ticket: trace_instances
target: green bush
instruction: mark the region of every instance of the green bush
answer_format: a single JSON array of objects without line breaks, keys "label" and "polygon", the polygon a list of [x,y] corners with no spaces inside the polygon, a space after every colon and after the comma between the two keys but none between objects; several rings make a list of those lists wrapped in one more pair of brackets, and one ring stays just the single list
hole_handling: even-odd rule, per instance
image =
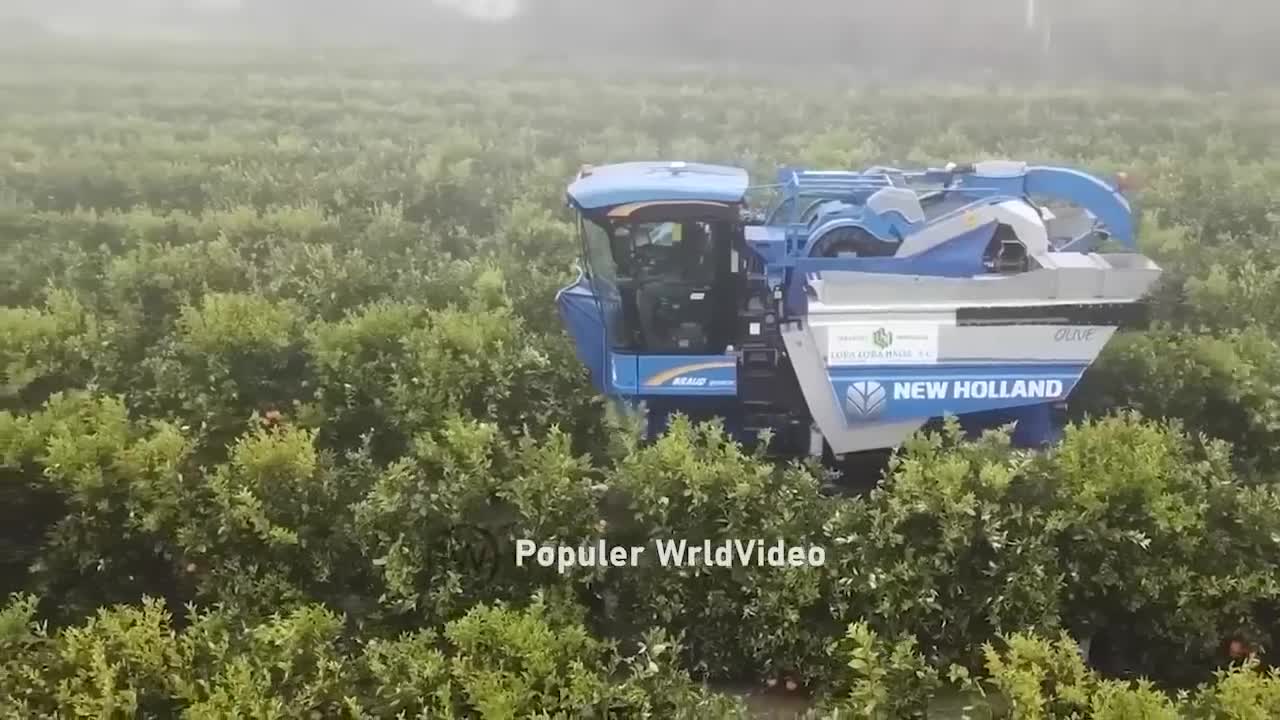
[{"label": "green bush", "polygon": [[1062,569],[1049,518],[1052,509],[1051,478],[1034,474],[1036,457],[1010,450],[1007,436],[993,432],[979,442],[965,443],[954,423],[941,432],[919,436],[908,442],[890,466],[884,484],[867,498],[842,504],[835,511],[826,529],[835,559],[831,570],[837,581],[830,601],[842,623],[864,619],[886,638],[912,632],[922,640],[921,650],[937,667],[961,660],[974,646],[972,640],[1022,628],[1053,629],[1061,622]]},{"label": "green bush", "polygon": [[37,405],[53,393],[75,387],[85,375],[91,375],[92,358],[101,340],[96,319],[70,291],[52,289],[42,310],[0,307],[0,408],[12,408]]},{"label": "green bush", "polygon": [[[578,439],[579,450],[599,449],[605,442],[602,407],[587,388],[584,375],[565,342],[531,333],[508,307],[500,285],[488,291],[479,286],[469,308],[426,311],[419,306],[397,303],[371,305],[337,323],[313,326],[310,347],[318,374],[316,400],[308,409],[333,443],[350,443],[368,433],[383,457],[404,451],[413,436],[436,429],[451,415],[460,413],[497,424],[507,437],[542,433],[559,426]],[[494,293],[497,299],[483,300],[485,295]]]},{"label": "green bush", "polygon": [[991,697],[1000,717],[1027,718],[1082,718],[1176,720],[1191,718],[1271,718],[1280,707],[1277,703],[1280,678],[1274,671],[1262,672],[1257,660],[1248,660],[1215,673],[1213,678],[1191,689],[1174,692],[1163,691],[1147,680],[1123,681],[1105,679],[1084,665],[1075,642],[1065,634],[1054,640],[1019,633],[996,646],[990,643],[984,644],[985,670],[980,679],[972,677],[965,685]]},{"label": "green bush", "polygon": [[1084,718],[1174,720],[1179,717],[1172,700],[1145,681],[1129,684],[1101,679],[1085,666],[1076,643],[1064,633],[1055,642],[1020,634],[1008,638],[1007,647],[997,651],[991,643],[984,645],[986,684],[997,693],[1008,717],[1035,720],[1058,718]]},{"label": "green bush", "polygon": [[1145,423],[1132,413],[1069,430],[1061,446],[1048,456],[1057,506],[1050,519],[1063,573],[1062,600],[1065,625],[1080,636],[1102,631],[1110,643],[1126,649],[1142,673],[1168,680],[1194,677],[1203,665],[1212,662],[1222,639],[1243,631],[1259,632],[1257,608],[1280,597],[1273,563],[1280,534],[1280,496],[1274,487],[1243,488],[1230,472],[1229,449],[1221,443],[1198,441],[1180,432],[1176,425]]},{"label": "green bush", "polygon": [[260,617],[278,608],[298,606],[314,600],[324,600],[360,618],[371,613],[378,588],[357,534],[352,506],[363,497],[370,467],[339,465],[333,454],[316,447],[314,432],[288,425],[258,429],[239,438],[231,448],[229,461],[201,474],[199,484],[186,495],[172,540],[184,562],[183,572],[197,600],[237,609],[247,618]]},{"label": "green bush", "polygon": [[1280,382],[1273,359],[1280,351],[1280,347],[1266,329],[1257,326],[1213,336],[1168,329],[1116,337],[1081,384],[1079,401],[1072,404],[1079,417],[1106,415],[1116,408],[1131,408],[1155,419],[1178,419],[1188,431],[1228,441],[1233,445],[1237,465],[1251,474],[1273,472],[1280,440]]},{"label": "green bush", "polygon": [[935,667],[973,663],[971,640],[1026,630],[1052,633],[1064,628],[1096,640],[1097,660],[1113,672],[1140,672],[1165,681],[1187,682],[1208,672],[1225,638],[1242,634],[1264,644],[1271,639],[1268,611],[1280,596],[1275,576],[1274,547],[1280,535],[1280,493],[1271,486],[1245,487],[1234,480],[1225,445],[1197,442],[1172,424],[1157,424],[1128,413],[1070,428],[1059,447],[1038,455],[1009,451],[1006,437],[994,432],[979,442],[962,442],[957,429],[913,438],[894,461],[884,486],[863,499],[838,505],[829,523],[830,543],[840,548],[830,569],[836,579],[829,600],[839,623],[864,620],[888,638],[910,633],[922,639],[921,651]]},{"label": "green bush", "polygon": [[1062,720],[1092,718],[1112,720],[1180,720],[1204,718],[1261,718],[1275,716],[1280,677],[1275,671],[1263,671],[1256,658],[1237,663],[1192,688],[1170,691],[1144,679],[1125,681],[1106,678],[1085,665],[1079,645],[1065,632],[1053,636],[1021,631],[980,646],[981,662],[973,668],[952,665],[945,674],[928,664],[916,650],[916,638],[908,634],[891,643],[883,640],[864,623],[850,624],[846,636],[831,649],[844,663],[835,689],[821,700],[822,717],[836,720],[841,717],[882,718],[932,717],[944,707],[968,717],[1020,720]]},{"label": "green bush", "polygon": [[1195,718],[1238,718],[1242,720],[1260,720],[1277,716],[1280,712],[1280,675],[1273,667],[1265,670],[1255,658],[1242,663],[1234,665],[1227,669],[1216,671],[1212,682],[1203,684],[1184,706],[1184,715]]},{"label": "green bush", "polygon": [[165,340],[143,364],[153,378],[160,412],[172,416],[201,433],[203,443],[218,455],[225,444],[252,427],[254,413],[264,414],[272,410],[288,412],[310,382],[303,342],[303,322],[300,308],[292,302],[274,302],[257,295],[238,293],[211,293],[203,296],[198,305],[181,307],[174,334]]},{"label": "green bush", "polygon": [[884,641],[868,624],[860,622],[849,625],[845,636],[830,648],[832,654],[845,663],[828,692],[822,711],[836,717],[845,715],[872,720],[927,717],[930,700],[943,686],[939,673],[918,650],[915,636],[906,636],[893,643]]},{"label": "green bush", "polygon": [[158,595],[175,593],[174,575],[178,561],[169,543],[183,498],[182,470],[192,448],[178,427],[157,420],[148,429],[130,420],[122,400],[75,392],[52,396],[41,411],[26,416],[0,412],[0,488],[4,495],[3,545],[14,550],[5,556],[7,593],[26,588],[58,599],[55,616],[77,618],[104,604],[135,601],[146,591]]},{"label": "green bush", "polygon": [[663,438],[624,457],[607,478],[610,492],[603,510],[610,546],[644,547],[639,566],[599,568],[591,574],[594,599],[608,625],[621,628],[657,626],[683,635],[693,669],[715,677],[776,678],[784,674],[805,681],[818,673],[828,634],[828,569],[806,565],[781,567],[760,566],[754,556],[746,565],[733,556],[730,567],[696,564],[663,567],[657,543],[675,542],[698,548],[708,541],[714,549],[736,540],[770,548],[780,541],[790,548],[817,546],[829,552],[822,527],[828,509],[819,494],[820,482],[801,467],[778,470],[729,441],[718,426],[677,418]]},{"label": "green bush", "polygon": [[699,687],[671,664],[668,642],[660,632],[646,635],[654,643],[632,658],[620,656],[607,644],[591,636],[574,618],[537,602],[524,609],[478,606],[442,629],[362,642],[345,634],[342,618],[319,606],[303,606],[250,625],[236,620],[236,614],[221,610],[194,612],[179,630],[158,601],[146,600],[140,605],[103,608],[81,625],[50,632],[35,621],[35,597],[13,597],[0,614],[0,717],[17,719],[35,716],[81,717],[290,718],[386,718],[405,717],[511,719],[522,717],[602,718],[619,717],[706,719],[741,717],[740,705]]},{"label": "green bush", "polygon": [[557,538],[580,543],[594,530],[596,489],[581,458],[572,455],[567,436],[559,433],[513,445],[503,440],[494,425],[454,418],[440,432],[419,436],[411,454],[380,473],[364,498],[354,507],[357,533],[386,586],[385,603],[404,612],[419,612],[432,619],[451,619],[479,600],[526,597],[544,585],[561,583],[553,570],[515,567],[514,542],[524,537]]}]

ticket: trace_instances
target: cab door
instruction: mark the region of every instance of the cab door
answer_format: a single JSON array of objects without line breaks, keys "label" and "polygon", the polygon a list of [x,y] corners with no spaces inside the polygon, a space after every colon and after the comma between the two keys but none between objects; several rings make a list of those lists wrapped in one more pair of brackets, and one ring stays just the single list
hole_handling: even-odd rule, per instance
[{"label": "cab door", "polygon": [[631,349],[633,332],[624,305],[618,279],[618,267],[612,229],[606,222],[598,218],[580,217],[580,229],[583,241],[584,277],[593,297],[595,314],[598,319],[599,350],[591,353],[596,366],[592,368],[594,384],[605,394],[629,396],[636,394],[637,354]]}]

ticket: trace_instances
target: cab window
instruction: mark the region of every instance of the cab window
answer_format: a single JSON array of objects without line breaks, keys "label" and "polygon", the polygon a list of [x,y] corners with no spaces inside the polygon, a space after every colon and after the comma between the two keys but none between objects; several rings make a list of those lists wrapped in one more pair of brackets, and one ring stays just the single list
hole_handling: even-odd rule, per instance
[{"label": "cab window", "polygon": [[639,280],[667,279],[672,281],[705,282],[703,269],[712,261],[710,243],[712,231],[708,222],[648,222],[617,226],[614,231],[615,256],[620,260],[620,274]]},{"label": "cab window", "polygon": [[611,283],[617,282],[618,269],[609,231],[595,222],[584,219],[580,221],[584,240],[588,273],[595,279]]}]

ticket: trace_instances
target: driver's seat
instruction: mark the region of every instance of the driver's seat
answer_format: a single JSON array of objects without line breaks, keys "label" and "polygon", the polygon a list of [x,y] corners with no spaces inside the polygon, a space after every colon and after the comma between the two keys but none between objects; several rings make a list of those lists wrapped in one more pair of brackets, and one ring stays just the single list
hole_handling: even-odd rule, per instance
[{"label": "driver's seat", "polygon": [[697,353],[708,352],[710,340],[706,332],[712,320],[710,313],[713,308],[707,291],[685,282],[659,279],[643,283],[636,288],[636,301],[645,348],[653,352]]},{"label": "driver's seat", "polygon": [[701,223],[690,223],[683,226],[676,242],[672,244],[656,273],[636,284],[635,297],[645,349],[655,352],[693,353],[709,352],[711,341],[708,333],[714,325],[713,288],[715,269],[709,246],[710,237]]}]

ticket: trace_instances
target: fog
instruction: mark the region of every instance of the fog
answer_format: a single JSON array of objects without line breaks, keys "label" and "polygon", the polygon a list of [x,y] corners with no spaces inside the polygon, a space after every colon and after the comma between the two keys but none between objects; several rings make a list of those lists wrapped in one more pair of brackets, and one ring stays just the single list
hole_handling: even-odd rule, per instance
[{"label": "fog", "polygon": [[1280,30],[1280,3],[1269,0],[995,0],[968,2],[953,0],[482,0],[0,0],[0,41],[11,42],[41,35],[145,37],[184,42],[206,41],[288,46],[360,46],[454,60],[519,61],[563,59],[621,63],[640,68],[663,63],[726,63],[774,68],[805,68],[806,79],[823,66],[852,68],[878,78],[1029,79],[1132,80],[1233,87],[1269,81],[1280,60],[1274,39]]},{"label": "fog", "polygon": [[437,4],[457,10],[469,18],[485,21],[501,21],[510,20],[517,16],[523,9],[521,0],[436,0]]}]

